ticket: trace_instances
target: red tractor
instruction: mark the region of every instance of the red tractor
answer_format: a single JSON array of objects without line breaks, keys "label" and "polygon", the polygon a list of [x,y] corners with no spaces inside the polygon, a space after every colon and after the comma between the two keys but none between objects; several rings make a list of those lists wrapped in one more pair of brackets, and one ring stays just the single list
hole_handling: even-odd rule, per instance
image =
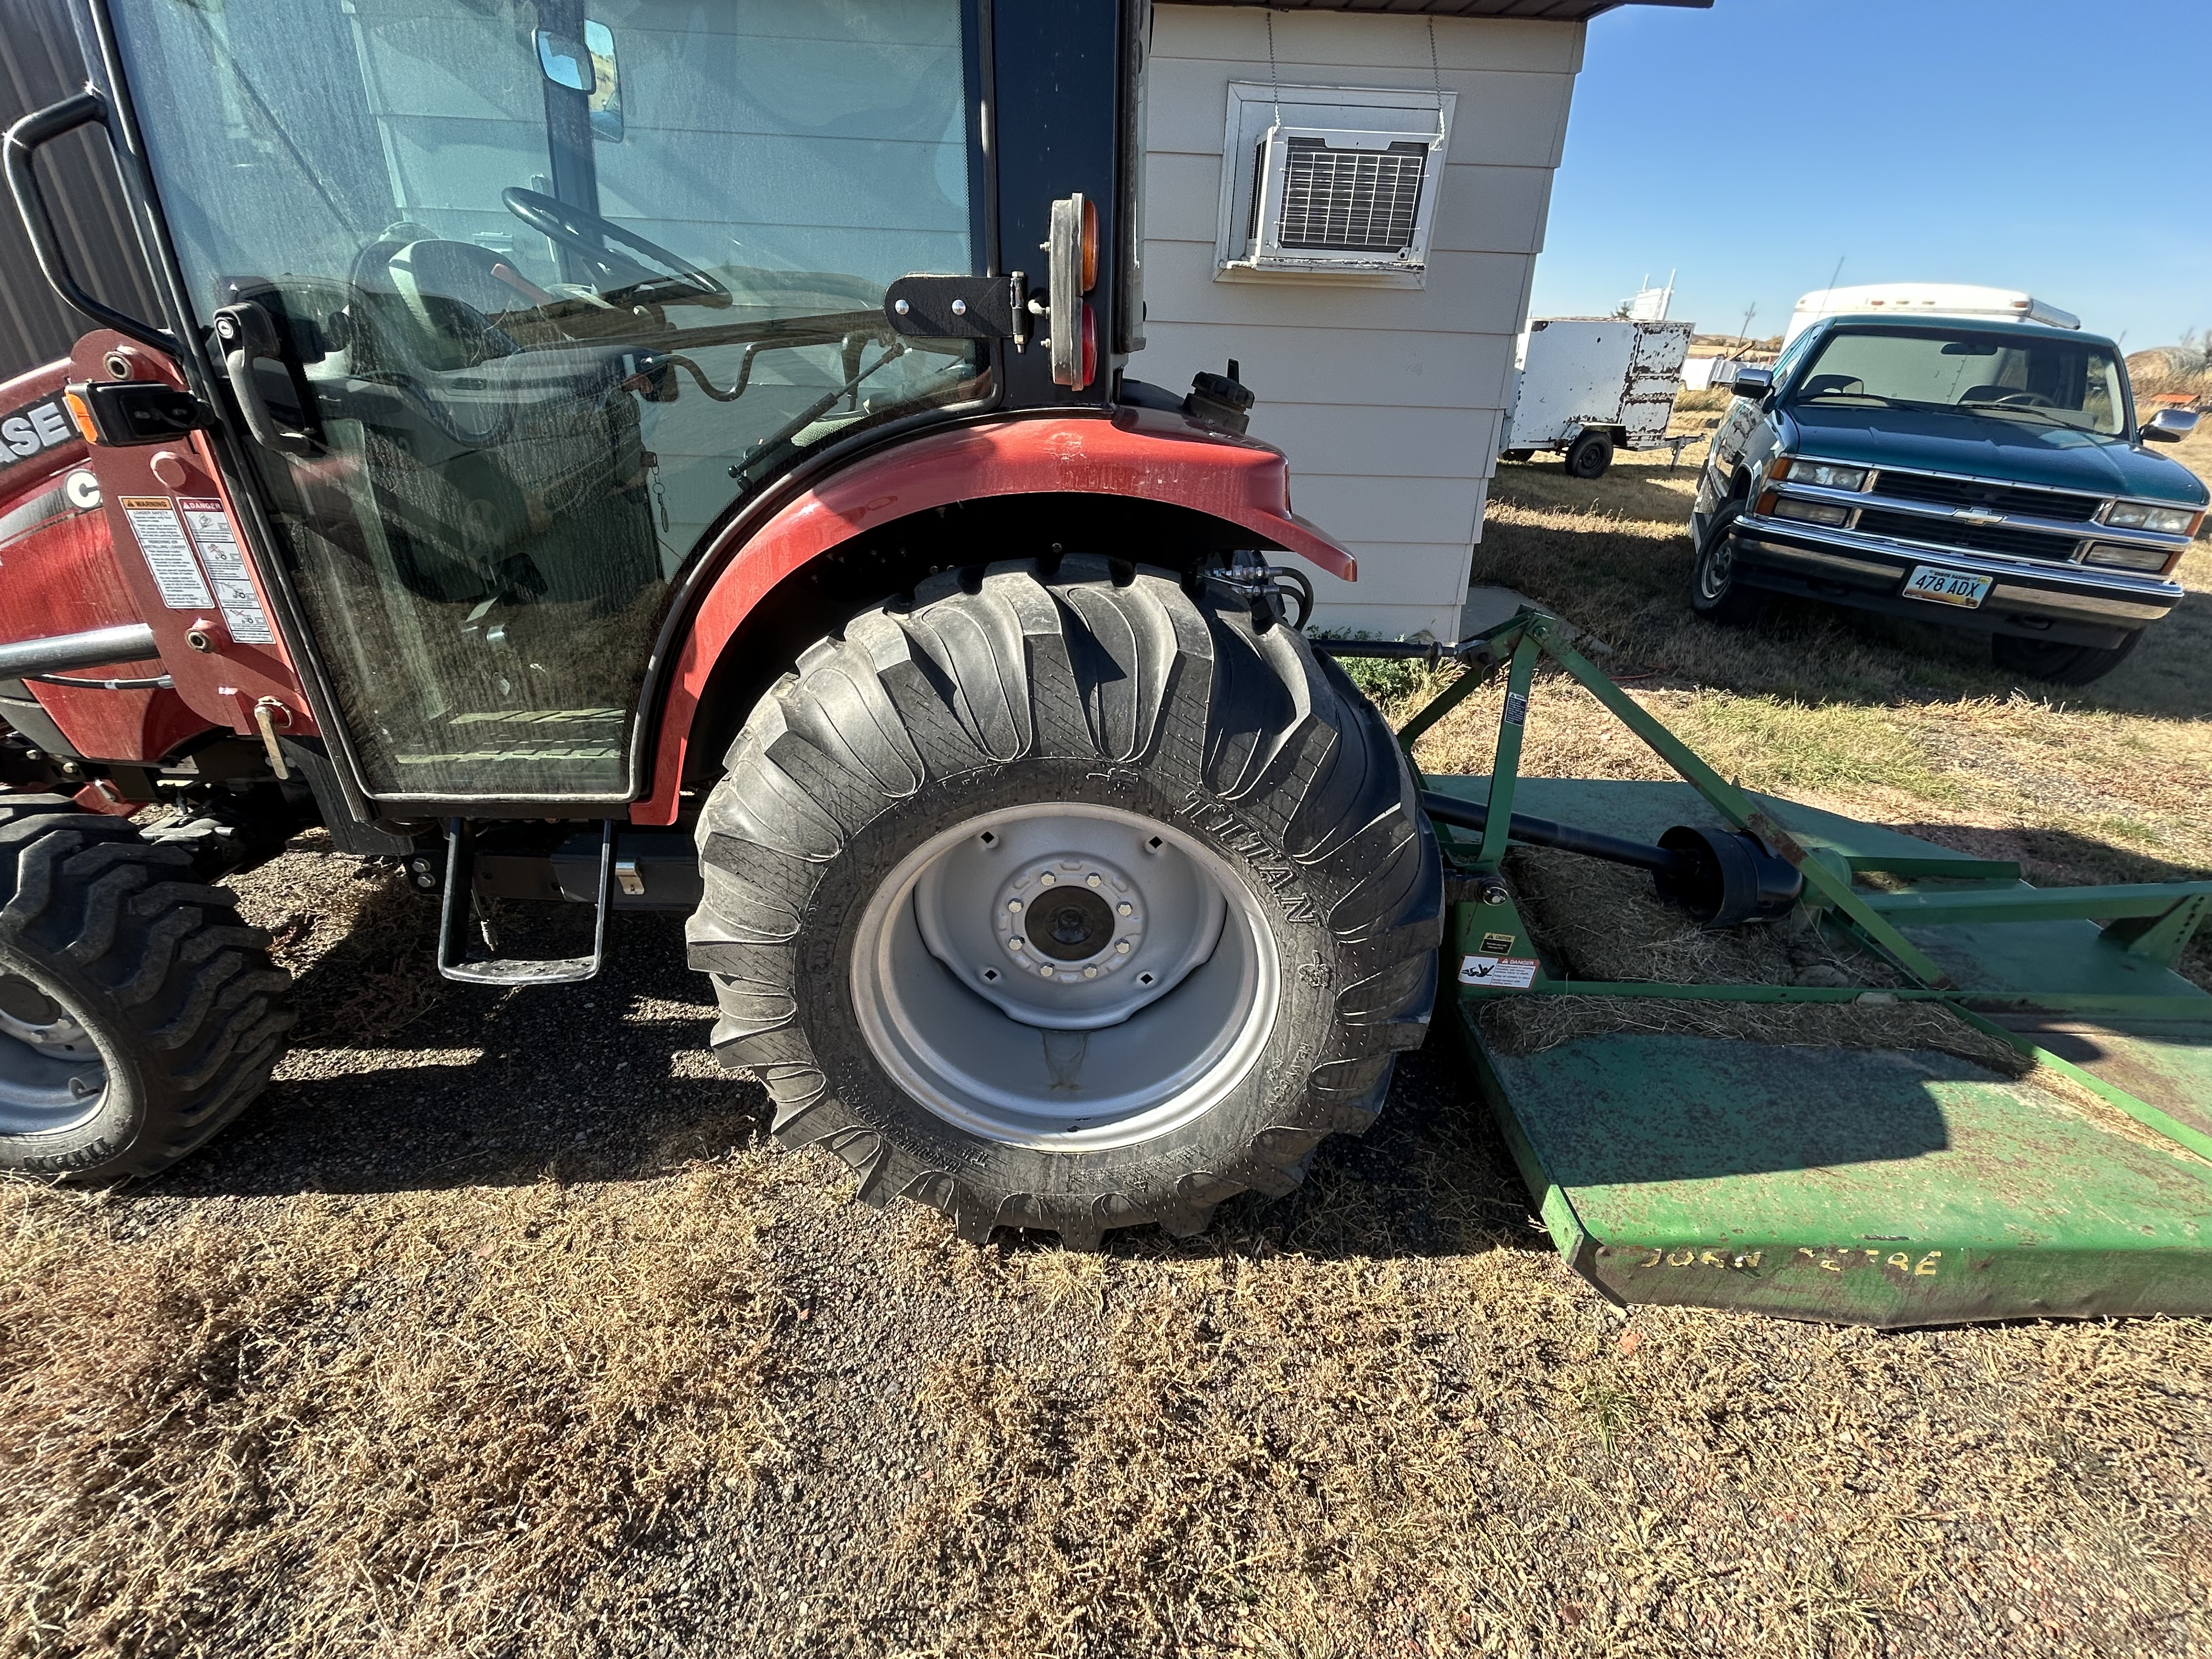
[{"label": "red tractor", "polygon": [[[1291,509],[1284,457],[1243,433],[1252,396],[1229,374],[1172,394],[1124,374],[1143,337],[1138,214],[1144,0],[775,0],[738,9],[635,0],[611,28],[563,0],[82,0],[93,84],[9,131],[9,177],[48,280],[97,324],[70,356],[0,390],[0,1169],[97,1182],[153,1173],[208,1140],[262,1090],[285,1041],[287,981],[216,883],[320,823],[340,852],[391,860],[441,903],[439,969],[452,979],[514,986],[589,977],[613,908],[678,908],[720,1008],[714,1052],[767,1086],[778,1140],[835,1149],[872,1202],[903,1194],[945,1212],[969,1239],[1011,1224],[1085,1245],[1122,1225],[1194,1232],[1233,1193],[1288,1191],[1323,1137],[1367,1127],[1434,1000],[1443,895],[1436,841],[1390,730],[1301,632],[1311,587],[1282,555],[1350,578],[1352,558]],[[135,317],[95,299],[70,261],[37,152],[65,132],[96,126],[112,145],[163,314]],[[495,901],[568,897],[597,909],[588,955],[505,956],[482,919]]]}]

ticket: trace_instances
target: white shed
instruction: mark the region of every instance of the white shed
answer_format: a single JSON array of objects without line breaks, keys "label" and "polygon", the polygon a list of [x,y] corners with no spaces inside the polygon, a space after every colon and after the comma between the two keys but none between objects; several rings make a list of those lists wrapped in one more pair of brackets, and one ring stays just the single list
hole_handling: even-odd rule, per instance
[{"label": "white shed", "polygon": [[[1455,639],[1544,227],[1589,18],[1624,0],[1340,0],[1266,9],[1235,0],[1156,5],[1149,78],[1145,238],[1147,349],[1129,365],[1136,377],[1180,390],[1194,373],[1236,359],[1259,400],[1251,428],[1291,457],[1294,508],[1347,543],[1361,560],[1356,585],[1317,575],[1321,627]],[[1401,180],[1400,232],[1419,212],[1419,260],[1321,256],[1298,268],[1246,258],[1268,167],[1269,131],[1332,133],[1377,157],[1360,179],[1387,210],[1392,180]],[[1445,164],[1425,179],[1414,161],[1431,144]],[[1711,0],[1625,0],[1701,7]]]}]

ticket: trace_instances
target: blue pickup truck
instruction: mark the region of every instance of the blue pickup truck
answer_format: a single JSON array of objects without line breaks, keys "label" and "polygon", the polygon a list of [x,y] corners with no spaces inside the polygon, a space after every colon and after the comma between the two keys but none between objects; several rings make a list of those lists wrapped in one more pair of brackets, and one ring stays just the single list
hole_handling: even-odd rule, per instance
[{"label": "blue pickup truck", "polygon": [[1794,339],[1771,370],[1740,369],[1730,387],[1736,395],[1711,444],[1691,520],[1697,551],[1692,608],[1723,623],[1752,621],[1771,592],[1962,626],[1988,634],[2000,669],[2058,684],[2082,684],[2114,668],[2184,594],[2172,574],[2206,516],[2207,487],[2189,470],[2144,446],[2186,437],[2197,416],[2167,410],[2139,424],[2119,352],[2110,340],[2039,324],[1964,319],[1842,316],[1821,319]]}]

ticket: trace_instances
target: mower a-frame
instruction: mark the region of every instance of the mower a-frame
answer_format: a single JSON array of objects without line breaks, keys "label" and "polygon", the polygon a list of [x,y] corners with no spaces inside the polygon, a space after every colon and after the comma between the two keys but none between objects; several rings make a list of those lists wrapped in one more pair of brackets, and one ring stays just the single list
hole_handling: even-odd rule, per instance
[{"label": "mower a-frame", "polygon": [[[1556,618],[1525,611],[1450,653],[1473,666],[1401,729],[1410,747],[1504,662],[1508,673],[1491,774],[1427,780],[1454,890],[1445,949],[1450,1018],[1560,1255],[1608,1297],[1893,1326],[2039,1316],[2212,1313],[2212,996],[2172,970],[2212,902],[2208,881],[2035,890],[2013,862],[1976,858],[1893,830],[1738,788],[1722,778],[1576,649]],[[1896,970],[1880,988],[1856,984],[1612,982],[1574,978],[1546,956],[1503,869],[1511,841],[1642,865],[1711,921],[1757,928],[1791,918],[1873,954]],[[1637,1012],[1722,1005],[1850,1005],[1879,1012],[1934,1003],[2014,1049],[2033,1068],[2013,1076],[1924,1047],[1807,1047],[1694,1035]],[[1521,777],[1518,763],[1537,664],[1547,658],[1677,773],[1679,782]],[[1555,1044],[1518,1048],[1486,1024],[1485,1011],[1508,999],[1566,997],[1620,1016]],[[1731,843],[1742,854],[1735,869],[1693,866]]]}]

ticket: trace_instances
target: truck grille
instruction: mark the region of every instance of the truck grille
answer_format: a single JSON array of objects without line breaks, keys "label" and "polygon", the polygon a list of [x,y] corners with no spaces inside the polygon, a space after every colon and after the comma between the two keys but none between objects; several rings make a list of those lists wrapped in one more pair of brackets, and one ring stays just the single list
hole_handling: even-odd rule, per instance
[{"label": "truck grille", "polygon": [[2006,526],[1975,526],[1917,514],[1869,508],[1861,510],[1856,527],[1865,533],[2016,557],[2063,561],[2070,559],[2077,544],[2075,538]]},{"label": "truck grille", "polygon": [[1283,247],[1395,254],[1413,242],[1428,148],[1425,143],[1395,143],[1386,151],[1335,149],[1316,139],[1296,137],[1288,140],[1278,245]]},{"label": "truck grille", "polygon": [[2035,489],[1984,484],[1965,479],[1907,472],[1881,471],[1875,481],[1873,493],[1894,498],[1946,505],[1978,507],[1996,512],[2027,515],[2063,521],[2088,521],[2103,503],[2100,497]]}]

